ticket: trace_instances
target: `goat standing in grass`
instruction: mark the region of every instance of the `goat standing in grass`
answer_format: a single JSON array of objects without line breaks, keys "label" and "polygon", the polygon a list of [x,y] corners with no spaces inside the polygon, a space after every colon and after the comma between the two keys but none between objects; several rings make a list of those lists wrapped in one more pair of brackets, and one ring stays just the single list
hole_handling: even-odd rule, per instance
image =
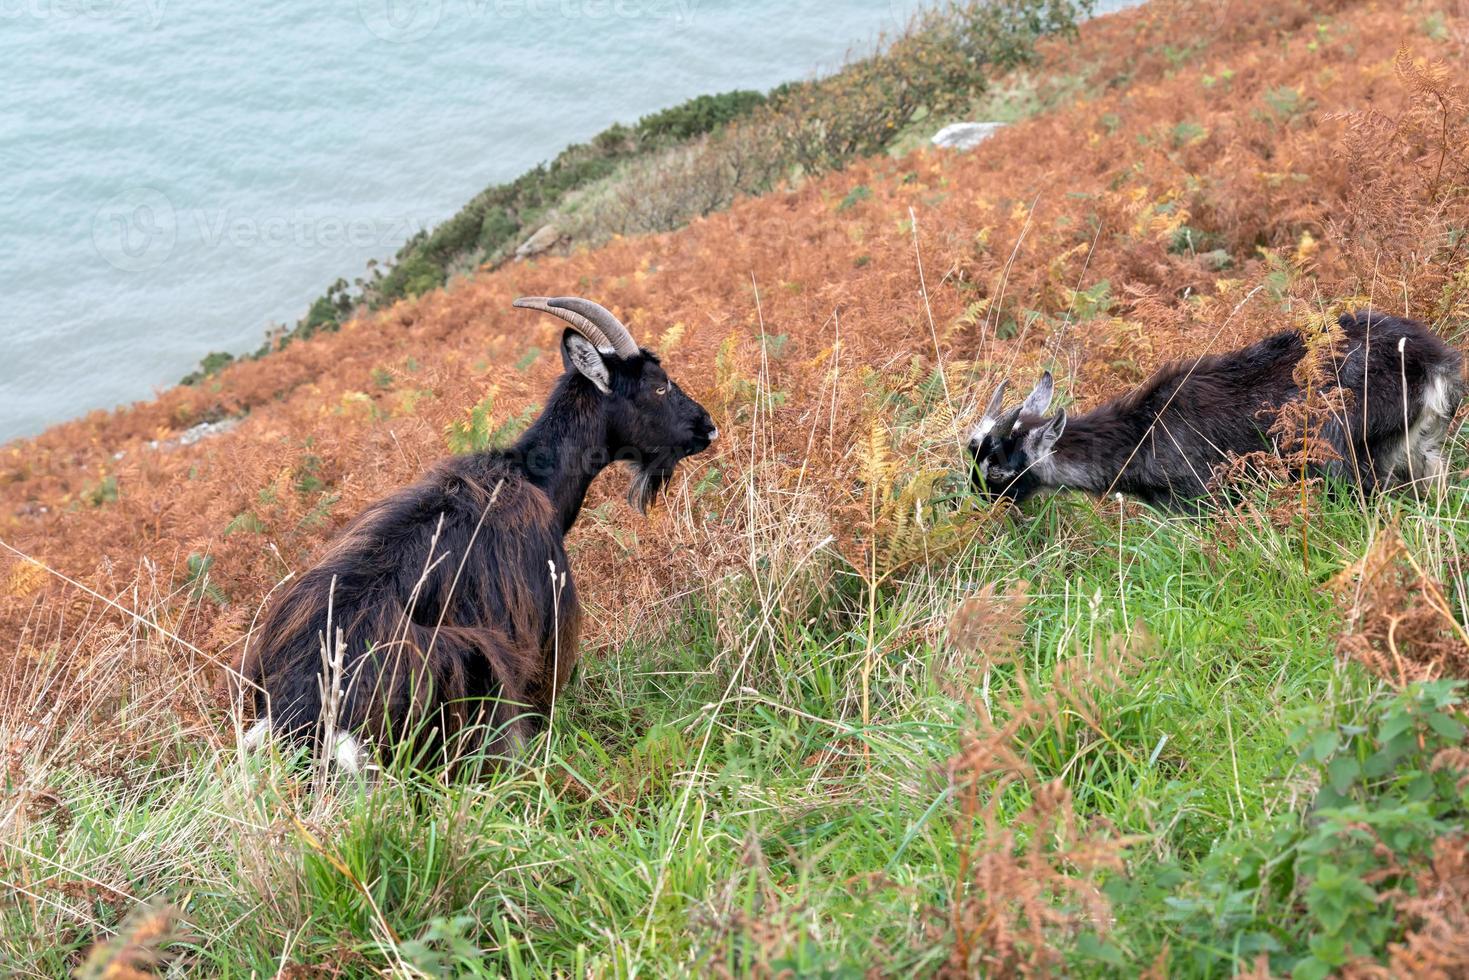
[{"label": "goat standing in grass", "polygon": [[[970,436],[974,483],[981,492],[1019,502],[1046,488],[1066,488],[1099,494],[1122,492],[1164,508],[1191,510],[1208,494],[1212,473],[1227,458],[1273,448],[1268,430],[1282,408],[1302,397],[1294,372],[1307,350],[1299,332],[1284,331],[1238,351],[1166,366],[1139,388],[1072,419],[1063,411],[1047,418],[1053,387],[1048,371],[1020,406],[1002,413],[1006,383],[1002,382]],[[1447,471],[1442,446],[1463,394],[1462,356],[1417,322],[1365,311],[1339,317],[1343,340],[1329,356],[1329,389],[1343,389],[1345,407],[1326,419],[1321,432],[1338,458],[1311,471],[1360,487],[1363,493],[1443,480]]]},{"label": "goat standing in grass", "polygon": [[606,309],[585,299],[528,297],[514,305],[553,314],[571,324],[560,341],[565,370],[538,419],[511,448],[456,457],[440,463],[423,480],[372,505],[329,545],[317,565],[298,579],[272,605],[238,671],[253,692],[257,722],[247,740],[254,745],[273,735],[327,746],[343,769],[360,768],[364,742],[410,747],[423,762],[441,762],[485,748],[490,755],[509,756],[533,734],[577,660],[579,607],[563,544],[593,479],[611,462],[629,462],[634,473],[628,500],[645,511],[683,458],[705,450],[718,434],[707,412],[671,381],[654,353],[638,347],[622,323]]}]

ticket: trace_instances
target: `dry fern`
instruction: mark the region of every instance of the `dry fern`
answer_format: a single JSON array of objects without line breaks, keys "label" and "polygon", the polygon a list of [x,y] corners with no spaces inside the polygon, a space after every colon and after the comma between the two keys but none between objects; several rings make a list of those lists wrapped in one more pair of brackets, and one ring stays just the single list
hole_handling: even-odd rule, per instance
[{"label": "dry fern", "polygon": [[1337,640],[1339,652],[1398,686],[1445,676],[1469,677],[1469,640],[1453,615],[1440,582],[1428,575],[1411,554],[1395,526],[1382,528],[1366,554],[1333,578],[1331,585],[1343,609],[1344,623]]}]

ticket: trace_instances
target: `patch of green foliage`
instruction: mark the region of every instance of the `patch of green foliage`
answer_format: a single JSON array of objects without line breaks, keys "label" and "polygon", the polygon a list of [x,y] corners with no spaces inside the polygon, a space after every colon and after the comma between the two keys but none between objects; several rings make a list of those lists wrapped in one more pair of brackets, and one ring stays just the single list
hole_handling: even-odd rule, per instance
[{"label": "patch of green foliage", "polygon": [[1171,143],[1176,148],[1182,148],[1206,138],[1209,132],[1207,128],[1200,123],[1190,120],[1184,120],[1174,125],[1170,132]]},{"label": "patch of green foliage", "polygon": [[323,460],[317,455],[313,453],[308,453],[301,458],[294,471],[294,487],[296,491],[304,495],[318,492],[325,488],[327,484],[321,475]]},{"label": "patch of green foliage", "polygon": [[119,498],[118,483],[115,475],[109,474],[100,479],[97,483],[86,486],[81,493],[81,498],[92,507],[100,507],[106,504],[115,503]]},{"label": "patch of green foliage", "polygon": [[736,90],[716,95],[701,95],[676,106],[642,117],[634,129],[640,141],[668,140],[682,141],[708,133],[748,114],[765,102],[765,94],[750,90]]},{"label": "patch of green foliage", "polygon": [[527,427],[539,411],[539,406],[533,404],[503,419],[496,419],[493,412],[494,396],[492,392],[471,408],[466,419],[449,423],[445,431],[445,439],[448,450],[456,455],[485,451],[506,446]]},{"label": "patch of green foliage", "polygon": [[211,352],[202,359],[198,368],[181,379],[180,384],[190,386],[196,386],[215,374],[236,360],[235,356],[228,352]]},{"label": "patch of green foliage", "polygon": [[853,187],[843,198],[838,207],[838,211],[845,211],[853,207],[862,201],[870,199],[872,195],[871,189],[865,185],[860,184]]},{"label": "patch of green foliage", "polygon": [[[248,756],[162,723],[150,723],[145,779],[120,781],[84,759],[53,764],[44,782],[65,815],[29,821],[5,860],[31,890],[92,881],[184,912],[192,938],[167,950],[200,975],[272,975],[283,963],[419,975],[516,976],[792,971],[798,975],[930,974],[945,960],[958,854],[955,805],[946,773],[979,701],[1001,707],[1020,684],[1039,694],[1061,683],[1063,662],[1140,623],[1153,640],[1122,684],[1095,689],[1084,712],[1018,735],[1012,747],[1039,776],[1068,788],[1076,821],[1102,821],[1131,843],[1126,869],[1104,880],[1112,911],[1107,930],[1057,933],[1066,976],[1134,976],[1162,955],[1172,977],[1229,977],[1264,954],[1276,975],[1323,977],[1350,956],[1380,957],[1401,928],[1394,907],[1440,837],[1465,830],[1469,799],[1434,756],[1465,738],[1461,685],[1446,680],[1393,690],[1336,657],[1337,610],[1321,584],[1363,552],[1383,521],[1394,520],[1422,550],[1461,557],[1469,490],[1457,486],[1437,505],[1390,497],[1365,510],[1348,500],[1313,500],[1309,563],[1301,561],[1299,528],[1240,522],[1220,518],[1186,519],[1061,496],[1026,508],[1025,519],[996,525],[955,559],[915,568],[866,606],[855,576],[836,561],[827,585],[802,596],[780,592],[791,576],[728,583],[743,599],[716,608],[684,596],[668,629],[586,658],[549,728],[516,763],[475,781],[398,768],[364,780],[316,777],[286,757]],[[12,902],[0,909],[0,958],[19,972],[59,976],[126,913],[126,903]],[[964,661],[928,628],[986,583],[1032,583],[1019,655],[999,669]],[[871,678],[872,722],[861,724],[855,699],[869,628],[880,651]],[[209,558],[189,557],[191,587],[207,597]],[[943,397],[927,379],[908,398],[914,409]],[[161,701],[141,701],[123,714],[163,710]]]},{"label": "patch of green foliage", "polygon": [[1190,942],[1185,962],[1192,974],[1223,972],[1235,958],[1268,954],[1273,972],[1310,980],[1326,978],[1354,957],[1378,955],[1400,930],[1395,902],[1414,893],[1412,871],[1424,867],[1441,836],[1461,830],[1469,810],[1469,788],[1461,788],[1462,773],[1433,765],[1438,752],[1462,745],[1466,733],[1461,682],[1441,681],[1413,685],[1399,693],[1303,709],[1301,722],[1289,733],[1297,771],[1320,786],[1308,811],[1278,810],[1235,830],[1211,849],[1197,870],[1184,877],[1174,868],[1167,877],[1181,885],[1164,899],[1164,920]]},{"label": "patch of green foliage", "polygon": [[1168,250],[1174,254],[1200,254],[1219,248],[1221,243],[1220,237],[1214,233],[1187,225],[1181,225],[1172,232]]},{"label": "patch of green foliage", "polygon": [[218,605],[225,605],[226,597],[222,589],[211,580],[209,573],[215,562],[215,556],[194,553],[187,556],[185,582],[192,597],[196,599],[206,599]]},{"label": "patch of green foliage", "polygon": [[236,534],[259,534],[265,532],[265,525],[253,511],[247,510],[237,515],[227,524],[223,533],[226,537]]},{"label": "patch of green foliage", "polygon": [[1288,126],[1296,123],[1314,107],[1314,101],[1304,97],[1300,90],[1289,86],[1282,86],[1265,91],[1261,97],[1269,110],[1269,114],[1257,112],[1259,117],[1275,123]]}]

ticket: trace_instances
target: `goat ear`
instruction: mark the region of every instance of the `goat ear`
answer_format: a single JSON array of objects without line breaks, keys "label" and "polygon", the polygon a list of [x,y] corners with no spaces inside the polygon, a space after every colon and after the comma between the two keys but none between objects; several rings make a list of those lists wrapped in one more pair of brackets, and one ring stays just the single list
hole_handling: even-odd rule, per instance
[{"label": "goat ear", "polygon": [[1065,430],[1067,422],[1067,415],[1064,408],[1052,419],[1047,422],[1037,433],[1037,448],[1038,454],[1045,454],[1050,452]]},{"label": "goat ear", "polygon": [[1033,390],[1026,397],[1021,407],[1022,414],[1044,416],[1048,409],[1053,395],[1053,379],[1050,371],[1045,371]]},{"label": "goat ear", "polygon": [[561,347],[564,365],[567,371],[574,370],[586,377],[604,394],[610,393],[610,374],[601,354],[593,344],[575,331],[568,329],[563,334]]},{"label": "goat ear", "polygon": [[998,438],[1003,439],[1009,438],[1021,413],[1021,406],[1015,406],[1005,413],[995,422],[993,431]]},{"label": "goat ear", "polygon": [[997,418],[1003,405],[1005,392],[1008,385],[1008,379],[1001,381],[994,393],[983,414],[983,419],[992,421]]},{"label": "goat ear", "polygon": [[1000,410],[1003,405],[1004,396],[1009,380],[1003,380],[996,389],[981,418],[971,430],[969,439],[971,446],[977,448],[986,436],[996,429]]}]

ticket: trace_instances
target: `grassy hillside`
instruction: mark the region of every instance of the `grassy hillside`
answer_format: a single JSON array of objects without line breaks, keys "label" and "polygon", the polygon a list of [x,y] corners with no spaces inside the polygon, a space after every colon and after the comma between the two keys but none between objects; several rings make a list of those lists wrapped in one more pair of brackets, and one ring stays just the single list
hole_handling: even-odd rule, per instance
[{"label": "grassy hillside", "polygon": [[[1156,2],[1042,46],[1039,64],[993,88],[1043,108],[972,152],[873,156],[659,234],[475,275],[120,413],[94,415],[0,450],[0,621],[9,644],[0,678],[0,735],[9,774],[0,808],[0,963],[19,975],[58,976],[91,954],[93,973],[163,953],[179,975],[898,975],[1395,976],[1466,971],[1464,694],[1469,506],[1463,432],[1452,435],[1456,478],[1443,496],[1356,502],[1297,487],[1259,486],[1233,511],[1187,521],[1114,500],[1056,498],[1010,514],[967,498],[958,436],[996,382],[1052,369],[1081,408],[1134,384],[1165,359],[1226,349],[1284,326],[1315,332],[1333,312],[1365,303],[1425,320],[1463,347],[1468,315],[1465,67],[1469,19],[1417,4]],[[569,543],[588,615],[583,662],[545,737],[512,772],[467,786],[396,772],[365,786],[237,752],[238,719],[211,692],[269,592],[361,507],[451,449],[513,433],[559,371],[552,324],[509,310],[516,294],[593,295],[620,313],[727,432],[717,455],[693,459],[646,521],[621,504],[623,476],[603,477]],[[239,418],[238,425],[185,446],[175,440],[200,420]]]}]

